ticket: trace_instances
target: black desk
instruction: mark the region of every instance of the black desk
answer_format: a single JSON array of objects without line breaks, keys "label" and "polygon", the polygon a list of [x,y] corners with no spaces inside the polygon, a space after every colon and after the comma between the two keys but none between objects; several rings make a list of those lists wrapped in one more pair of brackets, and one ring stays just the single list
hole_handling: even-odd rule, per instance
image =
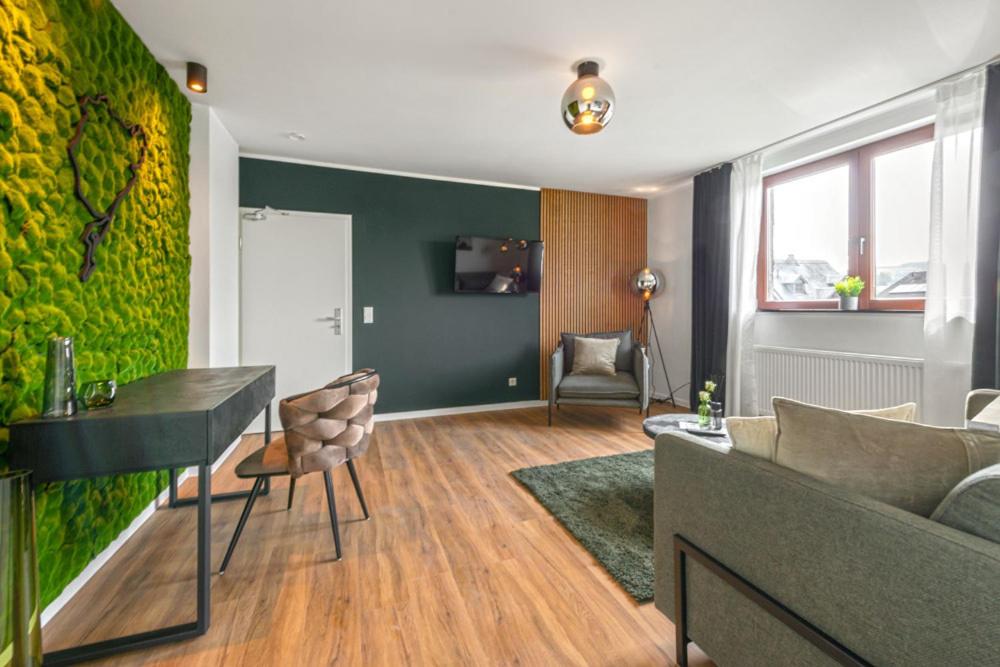
[{"label": "black desk", "polygon": [[11,424],[9,454],[11,467],[32,470],[34,484],[116,474],[171,469],[171,507],[182,504],[176,497],[175,468],[198,466],[198,498],[188,501],[198,506],[197,591],[197,621],[44,654],[46,665],[70,664],[126,651],[199,636],[206,632],[210,623],[211,500],[238,497],[246,493],[211,495],[211,466],[262,410],[265,414],[265,442],[270,440],[270,405],[275,393],[275,370],[273,366],[177,370],[152,376],[121,387],[114,404],[109,408],[82,412],[67,418],[25,420]]}]

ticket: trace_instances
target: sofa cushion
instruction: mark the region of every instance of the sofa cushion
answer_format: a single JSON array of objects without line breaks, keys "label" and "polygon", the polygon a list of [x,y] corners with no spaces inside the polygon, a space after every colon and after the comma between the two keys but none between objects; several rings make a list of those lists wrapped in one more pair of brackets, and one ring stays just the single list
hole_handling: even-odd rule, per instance
[{"label": "sofa cushion", "polygon": [[770,461],[774,460],[775,441],[777,434],[777,422],[773,416],[764,416],[746,417],[735,416],[726,418],[726,430],[732,443],[733,449]]},{"label": "sofa cushion", "polygon": [[576,337],[573,362],[571,374],[579,375],[583,374],[611,376],[615,374],[616,370],[615,366],[616,356],[619,341],[614,339],[604,339],[581,337]]},{"label": "sofa cushion", "polygon": [[612,338],[620,339],[615,362],[616,370],[627,371],[631,369],[633,340],[631,330],[621,330],[623,331],[599,332],[583,334],[575,333],[560,333],[561,340],[564,350],[564,356],[565,368],[573,369],[573,359],[575,348],[575,339],[579,337],[607,339]]},{"label": "sofa cushion", "polygon": [[996,543],[1000,543],[1000,463],[980,470],[968,476],[952,489],[929,518],[962,531],[973,534]]},{"label": "sofa cushion", "polygon": [[[777,422],[775,416],[743,417],[735,416],[726,418],[726,427],[734,449],[771,461],[775,460],[775,445],[777,433]],[[878,409],[849,411],[853,413],[911,422],[916,418],[916,403],[906,403],[902,405]]]},{"label": "sofa cushion", "polygon": [[775,398],[773,402],[778,428],[776,442],[775,463],[925,517],[930,515],[951,489],[972,472],[1000,461],[1000,436],[961,429],[932,427],[914,423],[856,414]]},{"label": "sofa cushion", "polygon": [[612,376],[590,375],[570,375],[565,377],[559,385],[558,390],[559,397],[574,398],[589,398],[628,399],[637,398],[639,394],[639,388],[631,374],[619,371]]}]

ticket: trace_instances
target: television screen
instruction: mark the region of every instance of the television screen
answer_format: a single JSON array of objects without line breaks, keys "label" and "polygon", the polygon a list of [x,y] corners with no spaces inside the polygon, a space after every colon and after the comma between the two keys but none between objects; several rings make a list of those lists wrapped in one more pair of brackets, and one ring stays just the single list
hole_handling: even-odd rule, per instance
[{"label": "television screen", "polygon": [[464,236],[457,236],[456,241],[454,290],[461,293],[518,294],[540,291],[544,247],[542,241]]}]

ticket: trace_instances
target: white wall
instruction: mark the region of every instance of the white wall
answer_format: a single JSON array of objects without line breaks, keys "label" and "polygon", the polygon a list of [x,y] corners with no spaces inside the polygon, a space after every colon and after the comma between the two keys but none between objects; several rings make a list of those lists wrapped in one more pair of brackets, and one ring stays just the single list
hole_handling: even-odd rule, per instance
[{"label": "white wall", "polygon": [[211,197],[210,257],[211,275],[210,306],[211,320],[209,343],[210,366],[239,366],[239,294],[240,264],[239,243],[240,229],[238,208],[239,204],[239,145],[211,109],[210,111]]},{"label": "white wall", "polygon": [[192,104],[190,185],[191,193],[190,250],[192,257],[188,367],[234,366],[239,364],[239,218],[238,207],[239,147],[213,110],[206,105]]},{"label": "white wall", "polygon": [[189,237],[191,261],[189,309],[188,367],[209,367],[210,293],[209,287],[210,259],[209,255],[210,243],[210,189],[209,176],[210,172],[209,107],[193,103],[189,150],[190,160],[189,172],[190,208]]},{"label": "white wall", "polygon": [[924,354],[923,337],[923,313],[914,313],[778,312],[760,312],[755,316],[754,329],[754,343],[759,345],[914,358],[922,359]]},{"label": "white wall", "polygon": [[[693,180],[678,183],[648,201],[648,260],[650,267],[661,271],[665,278],[665,289],[651,301],[651,308],[663,350],[667,370],[678,402],[687,405],[688,388],[677,389],[690,381],[691,327]],[[652,346],[653,358],[653,377],[657,396],[666,396],[667,385],[654,342]]]},{"label": "white wall", "polygon": [[763,163],[765,175],[848,150],[933,122],[935,110],[934,90],[924,90],[837,122],[786,141],[765,152]]}]

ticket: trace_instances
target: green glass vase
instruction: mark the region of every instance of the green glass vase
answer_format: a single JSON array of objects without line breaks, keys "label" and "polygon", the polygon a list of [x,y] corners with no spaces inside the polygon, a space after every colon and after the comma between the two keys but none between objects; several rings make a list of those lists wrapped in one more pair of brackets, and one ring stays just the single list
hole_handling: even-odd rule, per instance
[{"label": "green glass vase", "polygon": [[28,667],[42,664],[42,650],[34,514],[34,501],[30,481],[30,473],[26,471],[0,472],[0,594],[2,605],[0,616],[0,666]]},{"label": "green glass vase", "polygon": [[698,425],[702,428],[707,428],[710,426],[712,419],[712,410],[708,401],[702,401],[699,405],[697,413],[698,417]]}]

